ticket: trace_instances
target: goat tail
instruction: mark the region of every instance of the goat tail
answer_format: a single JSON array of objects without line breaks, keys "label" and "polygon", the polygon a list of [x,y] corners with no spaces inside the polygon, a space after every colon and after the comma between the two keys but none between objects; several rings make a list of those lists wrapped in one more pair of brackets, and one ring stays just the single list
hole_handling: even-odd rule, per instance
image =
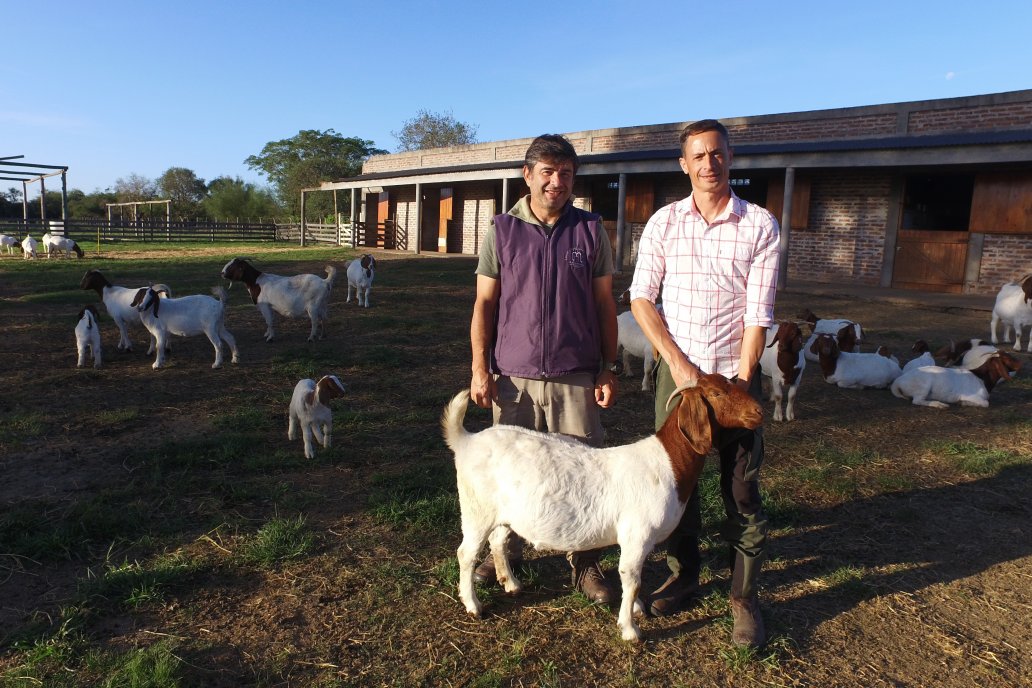
[{"label": "goat tail", "polygon": [[325,269],[327,276],[325,280],[328,290],[332,290],[337,276],[338,270],[335,266],[331,265],[327,265]]},{"label": "goat tail", "polygon": [[463,419],[465,415],[470,397],[468,389],[464,389],[455,395],[446,407],[441,418],[441,425],[446,443],[453,451],[457,452],[464,439],[469,435],[463,425]]},{"label": "goat tail", "polygon": [[893,395],[898,398],[904,399],[908,398],[901,391],[899,382],[899,378],[895,378],[890,385],[890,390]]}]

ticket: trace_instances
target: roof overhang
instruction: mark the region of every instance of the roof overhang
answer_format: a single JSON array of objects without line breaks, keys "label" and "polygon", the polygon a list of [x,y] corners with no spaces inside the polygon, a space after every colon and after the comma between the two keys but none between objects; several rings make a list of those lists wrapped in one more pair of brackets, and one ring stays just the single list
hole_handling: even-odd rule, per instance
[{"label": "roof overhang", "polygon": [[[734,168],[739,169],[754,169],[876,167],[916,167],[921,166],[1032,163],[1032,129],[1004,131],[799,142],[752,143],[733,146]],[[367,174],[322,184],[310,190],[339,190],[424,184],[443,184],[471,181],[518,178],[522,177],[522,160],[435,168],[419,168]],[[610,153],[580,156],[579,176],[680,172],[677,148]]]}]

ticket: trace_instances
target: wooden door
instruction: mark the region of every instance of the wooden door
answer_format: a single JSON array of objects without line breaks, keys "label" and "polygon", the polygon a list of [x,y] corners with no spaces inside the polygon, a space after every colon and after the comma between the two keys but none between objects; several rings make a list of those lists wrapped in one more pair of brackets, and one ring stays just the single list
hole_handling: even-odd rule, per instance
[{"label": "wooden door", "polygon": [[366,194],[365,199],[365,210],[361,236],[356,241],[356,246],[369,247],[375,246],[377,217],[378,213],[378,194]]},{"label": "wooden door", "polygon": [[961,231],[929,231],[900,229],[898,234],[893,272],[892,287],[950,293],[963,293],[969,233]]},{"label": "wooden door", "polygon": [[379,248],[393,248],[393,243],[389,225],[389,192],[385,190],[378,195],[377,210],[376,239],[375,245]]},{"label": "wooden door", "polygon": [[438,231],[438,252],[448,253],[448,224],[453,218],[453,188],[441,188],[440,193],[439,222]]}]

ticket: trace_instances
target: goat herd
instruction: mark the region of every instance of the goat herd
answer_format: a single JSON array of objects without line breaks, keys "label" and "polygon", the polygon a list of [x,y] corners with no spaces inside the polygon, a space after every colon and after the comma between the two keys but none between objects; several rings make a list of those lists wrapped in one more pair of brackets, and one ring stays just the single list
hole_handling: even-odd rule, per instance
[{"label": "goat herd", "polygon": [[[213,287],[214,296],[192,295],[174,298],[170,287],[162,283],[132,288],[113,285],[99,270],[89,269],[81,279],[80,289],[96,291],[119,331],[118,351],[132,351],[128,327],[134,324],[141,324],[149,333],[148,355],[155,354],[153,369],[164,367],[171,345],[170,336],[207,336],[215,351],[214,369],[223,365],[223,341],[229,348],[233,365],[240,361],[236,340],[225,326],[226,289],[220,286]],[[323,337],[329,298],[337,276],[337,267],[327,265],[325,278],[312,274],[284,276],[261,272],[243,258],[234,258],[220,271],[223,279],[242,282],[266,322],[265,341],[274,339],[273,312],[288,318],[308,317],[311,322],[310,342]],[[346,387],[335,375],[326,375],[318,381],[303,379],[296,384],[289,410],[288,438],[294,441],[300,428],[303,437],[305,457],[314,458],[314,440],[326,447],[331,446],[332,418],[328,403],[344,393]],[[91,304],[80,310],[75,330],[78,367],[85,367],[89,353],[96,369],[103,363],[97,309]],[[347,270],[348,290],[346,302],[354,295],[359,306],[367,307],[375,272],[375,258],[366,253],[348,264]]]},{"label": "goat herd", "polygon": [[[1003,341],[1009,341],[1013,330],[1015,352],[1021,349],[1022,328],[1032,324],[1032,278],[1031,274],[1003,286],[997,296],[990,323],[991,343],[976,339],[948,343],[934,352],[924,340],[916,340],[912,349],[915,357],[904,365],[884,346],[871,353],[859,352],[865,332],[860,324],[847,319],[821,319],[807,309],[799,315],[800,321],[780,321],[768,330],[760,365],[762,374],[770,379],[775,421],[795,420],[795,400],[807,361],[817,363],[824,381],[846,389],[889,388],[896,397],[911,399],[915,405],[945,408],[952,403],[988,407],[990,393],[997,384],[1012,377],[1022,365],[1017,358],[998,349],[998,326],[1003,324]],[[651,389],[652,347],[629,311],[618,316],[619,345],[623,352],[625,375],[631,375],[629,356],[644,358],[643,392]],[[1032,353],[1032,336],[1030,332],[1027,351]],[[810,328],[804,343],[803,327]]]}]

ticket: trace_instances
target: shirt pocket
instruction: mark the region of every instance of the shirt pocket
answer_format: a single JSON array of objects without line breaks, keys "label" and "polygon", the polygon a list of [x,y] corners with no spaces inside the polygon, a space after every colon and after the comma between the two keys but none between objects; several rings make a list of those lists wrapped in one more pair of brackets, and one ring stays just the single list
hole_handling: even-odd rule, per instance
[{"label": "shirt pocket", "polygon": [[753,257],[753,248],[747,244],[727,243],[718,245],[713,253],[711,266],[715,277],[716,286],[721,290],[730,292],[743,291],[748,277]]}]

